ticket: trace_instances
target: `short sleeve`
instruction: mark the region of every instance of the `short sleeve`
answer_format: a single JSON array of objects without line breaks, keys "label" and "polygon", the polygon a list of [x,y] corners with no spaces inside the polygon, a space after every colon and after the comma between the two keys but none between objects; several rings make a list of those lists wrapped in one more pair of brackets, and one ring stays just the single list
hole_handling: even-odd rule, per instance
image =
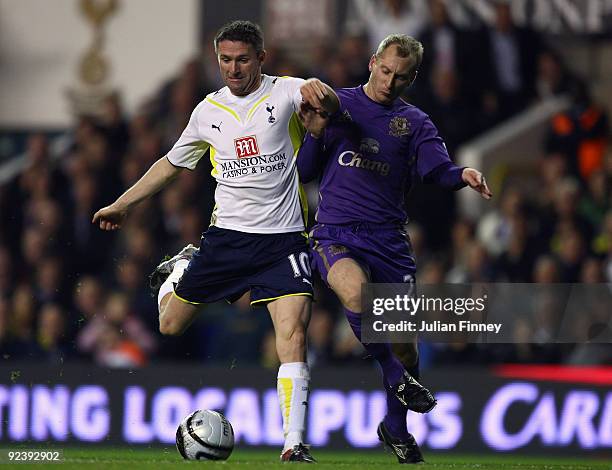
[{"label": "short sleeve", "polygon": [[300,87],[305,83],[304,79],[293,77],[282,77],[282,83],[286,90],[289,98],[292,101],[294,109],[297,112],[299,108],[302,101],[302,96],[300,91]]},{"label": "short sleeve", "polygon": [[199,131],[198,118],[205,102],[201,102],[193,111],[186,127],[179,138],[170,151],[169,151],[166,156],[172,165],[187,168],[191,170],[195,169],[198,162],[208,150],[210,146],[202,137]]}]

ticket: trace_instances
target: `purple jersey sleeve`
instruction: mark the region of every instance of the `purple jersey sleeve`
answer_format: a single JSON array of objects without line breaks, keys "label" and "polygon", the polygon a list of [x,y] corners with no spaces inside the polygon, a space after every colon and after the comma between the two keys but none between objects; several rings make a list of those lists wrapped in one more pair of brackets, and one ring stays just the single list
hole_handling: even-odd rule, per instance
[{"label": "purple jersey sleeve", "polygon": [[301,183],[307,183],[317,178],[322,171],[326,158],[324,148],[324,136],[318,139],[314,138],[308,131],[303,143],[298,152],[296,162],[299,176]]},{"label": "purple jersey sleeve", "polygon": [[419,176],[424,182],[433,183],[441,186],[447,189],[459,189],[465,186],[462,180],[461,176],[463,168],[455,165],[450,158],[446,147],[435,126],[427,116],[423,121],[421,126],[415,131],[411,145],[413,146],[412,152],[416,155],[416,169]]},{"label": "purple jersey sleeve", "polygon": [[443,163],[428,173],[424,179],[424,181],[428,183],[430,182],[438,185],[446,189],[454,190],[458,190],[466,186],[466,184],[462,178],[462,173],[465,167],[459,167],[450,161],[449,162]]}]

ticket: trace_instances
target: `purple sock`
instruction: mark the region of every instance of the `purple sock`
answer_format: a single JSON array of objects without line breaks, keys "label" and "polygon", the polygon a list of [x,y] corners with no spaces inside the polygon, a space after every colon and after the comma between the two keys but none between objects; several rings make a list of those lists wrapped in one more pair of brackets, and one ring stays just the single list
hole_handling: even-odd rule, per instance
[{"label": "purple sock", "polygon": [[406,368],[407,372],[416,380],[420,380],[420,374],[419,359],[417,358],[416,364],[409,368]]},{"label": "purple sock", "polygon": [[406,420],[407,414],[407,408],[403,406],[392,392],[385,387],[386,394],[387,412],[384,420],[384,424],[394,438],[404,441],[408,439],[408,433]]},{"label": "purple sock", "polygon": [[[389,343],[362,343],[365,349],[380,365],[383,373],[384,382],[391,384],[397,384],[402,379],[404,368],[401,363],[393,354]],[[345,308],[344,311],[348,321],[356,337],[361,341],[361,315]]]}]

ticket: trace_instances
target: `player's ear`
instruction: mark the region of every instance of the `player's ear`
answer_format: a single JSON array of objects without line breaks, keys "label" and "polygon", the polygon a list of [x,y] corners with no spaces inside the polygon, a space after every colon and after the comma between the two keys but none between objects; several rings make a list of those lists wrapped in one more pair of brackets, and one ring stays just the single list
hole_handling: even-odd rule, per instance
[{"label": "player's ear", "polygon": [[410,82],[410,87],[413,84],[418,74],[418,70],[415,70],[413,73],[413,75]]},{"label": "player's ear", "polygon": [[266,56],[266,52],[267,51],[263,50],[259,52],[258,52],[257,56],[260,63],[263,63],[265,60]]},{"label": "player's ear", "polygon": [[373,67],[376,62],[376,56],[374,53],[370,59],[368,67],[369,71],[372,72]]}]

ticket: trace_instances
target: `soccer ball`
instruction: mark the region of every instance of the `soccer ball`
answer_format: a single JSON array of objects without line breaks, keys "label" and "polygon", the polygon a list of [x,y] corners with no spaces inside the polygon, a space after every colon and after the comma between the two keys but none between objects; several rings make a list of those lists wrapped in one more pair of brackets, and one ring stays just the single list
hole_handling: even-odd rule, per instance
[{"label": "soccer ball", "polygon": [[230,423],[222,414],[215,411],[207,410],[197,410],[183,420],[178,427],[176,434],[176,445],[178,450],[185,460],[226,460],[230,455],[234,446],[234,434],[233,429]]}]

